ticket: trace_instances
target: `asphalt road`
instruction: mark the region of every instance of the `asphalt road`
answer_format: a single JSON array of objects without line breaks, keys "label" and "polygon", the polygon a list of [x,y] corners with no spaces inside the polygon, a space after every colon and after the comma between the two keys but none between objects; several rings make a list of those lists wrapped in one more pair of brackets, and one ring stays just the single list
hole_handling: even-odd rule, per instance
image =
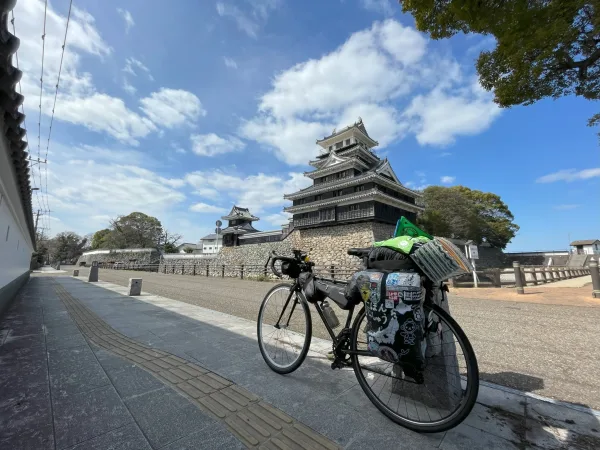
[{"label": "asphalt road", "polygon": [[[575,307],[492,300],[470,299],[450,296],[450,307],[452,314],[465,331],[477,353],[481,376],[483,380],[600,410],[600,350],[598,333],[600,320],[600,307]],[[100,280],[127,286],[129,277],[142,277],[144,291],[252,320],[256,320],[261,299],[275,283],[211,277],[155,274],[151,273],[108,270],[100,269]],[[315,313],[313,319],[313,334],[326,339],[328,335]],[[339,312],[340,322],[345,317]]]}]

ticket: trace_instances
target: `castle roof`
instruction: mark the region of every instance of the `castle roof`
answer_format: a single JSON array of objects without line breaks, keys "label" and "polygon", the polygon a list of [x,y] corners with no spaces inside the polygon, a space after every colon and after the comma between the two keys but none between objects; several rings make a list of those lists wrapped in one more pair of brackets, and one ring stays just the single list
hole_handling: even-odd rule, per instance
[{"label": "castle roof", "polygon": [[224,220],[234,220],[245,219],[251,221],[255,221],[260,219],[250,213],[248,208],[244,208],[234,205],[232,209],[228,215],[220,217]]}]

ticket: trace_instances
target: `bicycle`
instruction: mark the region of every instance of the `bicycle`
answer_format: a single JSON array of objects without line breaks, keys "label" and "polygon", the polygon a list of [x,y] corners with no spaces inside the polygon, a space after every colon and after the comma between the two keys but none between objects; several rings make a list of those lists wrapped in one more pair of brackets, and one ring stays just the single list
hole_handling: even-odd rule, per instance
[{"label": "bicycle", "polygon": [[[314,277],[323,296],[312,303],[332,340],[333,356],[332,369],[353,368],[360,386],[370,400],[383,414],[396,423],[414,431],[428,433],[445,431],[456,426],[466,418],[474,406],[479,389],[479,375],[476,357],[468,338],[455,320],[442,308],[431,301],[430,290],[423,306],[426,320],[427,360],[423,373],[407,376],[410,372],[399,365],[380,359],[366,349],[366,317],[364,305],[352,323],[356,305],[350,304],[343,294],[344,282],[321,277]],[[308,301],[299,282],[300,274],[308,272],[312,275],[314,264],[305,252],[294,250],[294,257],[279,256],[273,253],[267,262],[275,275],[280,278],[286,270],[293,282],[277,284],[267,293],[260,306],[257,327],[257,334],[260,352],[268,366],[278,374],[288,374],[298,369],[307,356],[312,336],[312,319]],[[326,315],[327,304],[322,303],[329,299],[348,313],[343,328],[336,334]],[[362,258],[365,265],[369,249],[348,249],[348,254]],[[461,349],[465,366],[458,365],[459,356],[451,351]],[[441,386],[431,387],[434,381],[442,381]],[[455,340],[443,336],[451,332]],[[274,264],[281,262],[282,272]],[[283,301],[278,304],[276,299],[279,294]],[[275,314],[268,309],[275,304]],[[274,338],[274,343],[265,342],[270,337]],[[432,408],[434,402],[439,408]]]}]

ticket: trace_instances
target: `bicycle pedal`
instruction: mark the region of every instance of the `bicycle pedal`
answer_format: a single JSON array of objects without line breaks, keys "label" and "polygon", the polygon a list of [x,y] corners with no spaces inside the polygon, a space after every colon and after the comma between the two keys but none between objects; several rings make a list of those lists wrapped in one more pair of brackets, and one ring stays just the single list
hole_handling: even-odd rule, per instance
[{"label": "bicycle pedal", "polygon": [[342,369],[345,365],[343,362],[336,359],[333,363],[332,361],[331,368],[333,370],[338,369]]}]

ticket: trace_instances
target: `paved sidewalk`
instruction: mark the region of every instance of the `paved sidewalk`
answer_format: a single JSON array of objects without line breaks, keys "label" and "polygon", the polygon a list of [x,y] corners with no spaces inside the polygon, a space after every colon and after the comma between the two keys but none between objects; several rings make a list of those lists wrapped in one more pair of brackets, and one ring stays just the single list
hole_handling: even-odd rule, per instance
[{"label": "paved sidewalk", "polygon": [[[494,299],[457,297],[451,288],[449,304],[452,314],[467,334],[477,354],[481,379],[523,391],[534,392],[539,395],[576,403],[600,410],[600,347],[589,344],[598,340],[598,324],[600,320],[600,310],[597,306],[583,307],[579,304],[558,305]],[[130,277],[143,277],[143,289],[149,293],[243,318],[255,323],[260,303],[274,283],[227,278],[183,275],[169,275],[122,270],[100,269],[99,279],[126,287]],[[313,320],[313,336],[329,339],[328,333],[320,320]],[[566,303],[572,300],[570,293],[574,288],[552,289],[551,292],[570,291],[558,299]],[[497,294],[510,294],[514,289],[492,289]],[[336,309],[337,317],[344,318],[346,312]],[[486,289],[467,289],[476,295]],[[517,296],[523,298],[535,297],[529,294]],[[85,277],[88,272],[82,270],[79,274]]]},{"label": "paved sidewalk", "polygon": [[[361,391],[351,370],[332,371],[322,354],[330,347],[328,341],[314,340],[309,357],[301,368],[289,376],[280,376],[270,371],[262,360],[256,344],[256,326],[254,322],[162,297],[146,294],[136,298],[124,296],[125,288],[107,283],[90,284],[70,277],[33,277],[0,327],[0,448],[110,448],[109,443],[118,443],[123,448],[241,448],[252,445],[238,432],[235,436],[227,419],[240,412],[232,411],[222,419],[215,413],[226,404],[251,416],[253,405],[269,404],[278,409],[285,423],[322,445],[361,449],[370,447],[459,449],[466,448],[526,448],[534,444],[542,448],[596,448],[600,447],[599,418],[585,409],[555,404],[488,385],[481,386],[479,402],[466,422],[449,432],[436,435],[418,435],[394,424],[381,415]],[[196,392],[189,389],[192,378],[204,384],[192,383],[192,387],[205,386],[209,378],[223,385],[214,385],[212,393],[202,393],[205,405],[193,399]],[[193,369],[189,379],[180,372],[182,368]],[[154,359],[137,362],[140,352]],[[185,385],[193,395],[182,395],[180,386]],[[168,365],[155,367],[146,363],[159,361]],[[178,378],[165,377],[165,369]],[[217,400],[220,406],[213,404],[207,395]],[[241,406],[244,397],[252,405]]]}]

